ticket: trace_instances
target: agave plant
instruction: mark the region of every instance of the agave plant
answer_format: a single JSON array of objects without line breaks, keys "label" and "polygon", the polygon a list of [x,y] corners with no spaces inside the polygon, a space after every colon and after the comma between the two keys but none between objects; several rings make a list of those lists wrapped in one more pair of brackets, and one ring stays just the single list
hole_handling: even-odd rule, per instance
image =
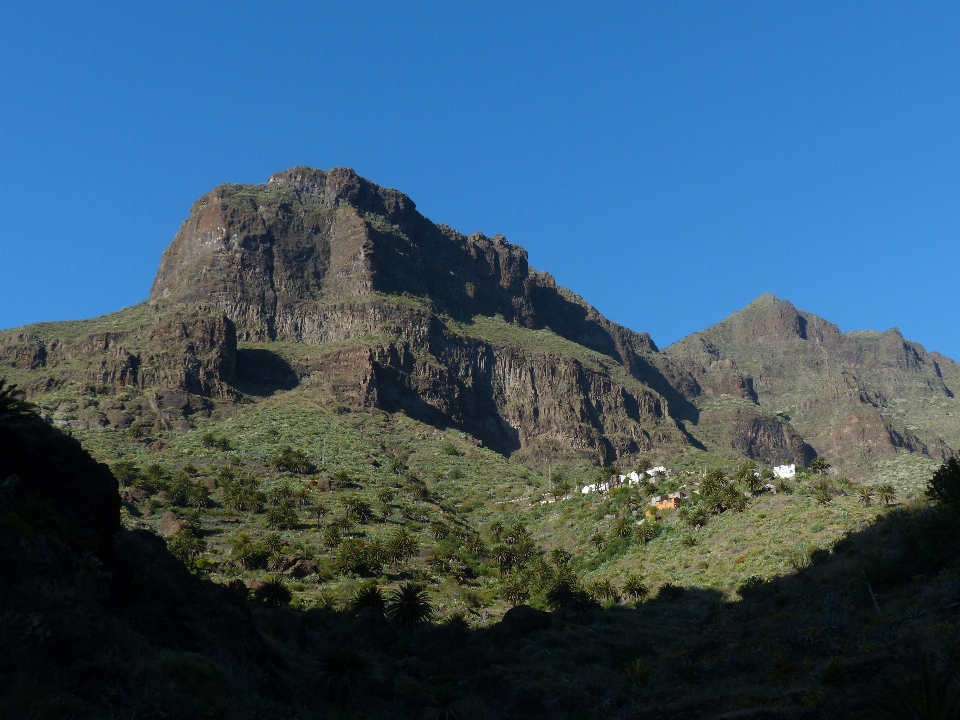
[{"label": "agave plant", "polygon": [[650,665],[641,658],[637,658],[628,663],[624,669],[624,674],[628,683],[634,686],[639,686],[645,684],[650,674]]}]

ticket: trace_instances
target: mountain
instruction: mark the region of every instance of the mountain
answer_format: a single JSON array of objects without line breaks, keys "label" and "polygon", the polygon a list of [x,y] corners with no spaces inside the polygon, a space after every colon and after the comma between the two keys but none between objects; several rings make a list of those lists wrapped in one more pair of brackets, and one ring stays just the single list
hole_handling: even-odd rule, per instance
[{"label": "mountain", "polygon": [[[148,426],[188,429],[191,417],[230,411],[231,404],[299,386],[325,403],[399,410],[432,424],[459,427],[501,452],[531,459],[558,456],[606,463],[659,446],[680,449],[697,445],[678,422],[694,410],[662,372],[664,362],[650,338],[610,322],[584,301],[528,265],[526,251],[498,236],[466,235],[422,217],[409,197],[366,181],[350,170],[296,168],[273,175],[265,186],[223,185],[198,200],[162,259],[148,302],[111,315],[85,322],[39,324],[0,335],[0,353],[30,397],[71,388],[80,395],[66,404],[61,420],[82,427]],[[127,387],[150,390],[144,403],[115,399]],[[110,396],[94,404],[89,401],[96,394]]]},{"label": "mountain", "polygon": [[753,405],[788,420],[818,454],[824,455],[837,465],[862,470],[905,451],[941,460],[960,452],[960,401],[956,396],[960,379],[957,363],[904,338],[898,329],[841,333],[838,327],[767,293],[721,322],[665,348],[664,354],[695,378],[700,390],[695,400],[701,407],[701,414],[715,412],[739,412],[740,406]]},{"label": "mountain", "polygon": [[142,432],[188,431],[202,418],[229,417],[249,405],[292,390],[325,406],[366,407],[400,412],[437,427],[457,428],[504,455],[539,468],[556,462],[629,465],[641,455],[695,465],[750,457],[765,463],[809,462],[819,453],[855,469],[894,456],[898,449],[940,458],[960,447],[960,436],[949,383],[956,384],[956,364],[896,334],[842,333],[834,326],[767,295],[720,324],[660,352],[650,336],[610,322],[584,300],[529,265],[526,251],[499,236],[467,235],[423,217],[407,195],[377,185],[342,167],[327,172],[300,166],[275,174],[263,185],[221,185],[198,200],[163,256],[147,302],[89,321],[37,324],[0,333],[0,355],[10,378],[47,408],[52,421],[77,429],[139,428]]}]

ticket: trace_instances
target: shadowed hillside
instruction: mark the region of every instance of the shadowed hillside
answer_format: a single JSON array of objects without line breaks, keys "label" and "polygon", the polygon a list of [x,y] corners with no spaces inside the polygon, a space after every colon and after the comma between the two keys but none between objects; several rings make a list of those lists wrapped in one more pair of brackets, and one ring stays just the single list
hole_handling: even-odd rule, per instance
[{"label": "shadowed hillside", "polygon": [[[712,588],[650,583],[638,574],[614,584],[586,583],[575,557],[531,543],[527,594],[506,594],[516,606],[497,621],[473,621],[469,597],[448,606],[450,588],[442,585],[406,597],[361,579],[344,601],[290,605],[292,581],[267,579],[251,586],[212,584],[199,564],[191,575],[153,534],[118,528],[118,499],[104,472],[72,439],[32,418],[29,407],[12,423],[0,415],[0,441],[3,445],[0,541],[3,583],[0,587],[0,717],[80,718],[207,717],[231,718],[414,717],[502,718],[957,717],[960,702],[954,674],[960,651],[956,610],[960,599],[960,464],[944,465],[931,485],[931,502],[893,508],[826,548],[811,548],[794,559],[794,569],[781,577],[746,579],[732,595]],[[493,546],[501,536],[516,549],[532,541],[493,519],[474,536]],[[32,461],[7,459],[15,447],[44,448]],[[423,587],[401,568],[399,589]],[[182,545],[170,540],[170,549],[186,560]],[[68,504],[63,481],[77,494]],[[922,708],[939,703],[940,715]]]}]

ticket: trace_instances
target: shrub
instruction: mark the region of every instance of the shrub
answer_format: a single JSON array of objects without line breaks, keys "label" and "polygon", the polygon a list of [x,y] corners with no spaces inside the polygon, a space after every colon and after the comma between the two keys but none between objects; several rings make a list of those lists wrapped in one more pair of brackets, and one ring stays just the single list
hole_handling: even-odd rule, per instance
[{"label": "shrub", "polygon": [[788,495],[793,495],[793,488],[785,479],[781,478],[777,480],[775,485],[775,489],[777,493]]},{"label": "shrub", "polygon": [[761,576],[753,575],[739,585],[737,589],[738,594],[743,598],[745,598],[754,593],[760,590],[765,586],[766,582]]},{"label": "shrub", "polygon": [[445,455],[459,457],[461,454],[459,450],[455,444],[451,442],[447,442],[442,446],[442,451]]},{"label": "shrub", "polygon": [[925,494],[932,502],[944,505],[960,506],[960,460],[952,457],[940,466],[928,482]]},{"label": "shrub", "polygon": [[844,664],[839,658],[833,657],[829,661],[824,670],[821,677],[822,682],[829,685],[840,685],[846,678],[846,668]]},{"label": "shrub", "polygon": [[142,470],[136,482],[150,492],[158,492],[164,489],[166,485],[166,471],[159,463],[153,463]]},{"label": "shrub", "polygon": [[280,472],[289,472],[301,474],[308,474],[313,469],[308,457],[302,450],[295,450],[289,446],[285,446],[270,460],[270,466],[274,469]]}]

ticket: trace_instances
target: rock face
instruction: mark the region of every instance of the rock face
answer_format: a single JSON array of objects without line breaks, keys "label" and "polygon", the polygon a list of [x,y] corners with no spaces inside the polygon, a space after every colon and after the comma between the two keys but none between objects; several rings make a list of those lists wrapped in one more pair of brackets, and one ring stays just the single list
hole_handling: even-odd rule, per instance
[{"label": "rock face", "polygon": [[[688,404],[649,358],[657,353],[651,339],[609,322],[586,303],[528,265],[526,252],[500,236],[466,235],[426,220],[404,194],[376,186],[344,168],[325,172],[308,168],[295,168],[272,176],[266,186],[223,185],[199,200],[163,257],[149,300],[153,309],[195,307],[228,316],[242,342],[291,341],[319,347],[335,342],[341,346],[334,352],[319,351],[292,369],[292,376],[325,392],[333,401],[403,410],[422,419],[461,426],[506,453],[555,446],[606,462],[663,443],[683,445],[690,441],[674,421]],[[493,333],[474,333],[474,317],[494,318],[509,335],[515,329],[544,330],[589,350],[599,363],[521,346]]]},{"label": "rock face", "polygon": [[[899,331],[842,333],[835,325],[767,294],[713,327],[690,336],[663,351],[695,379],[699,390],[689,397],[706,409],[714,398],[736,398],[757,403],[759,409],[786,419],[815,451],[838,463],[855,466],[894,456],[900,450],[924,453],[939,459],[960,451],[960,405],[955,396],[958,364],[905,339]],[[735,428],[746,420],[727,416],[723,421],[731,444],[743,443],[752,434]],[[717,425],[705,411],[700,420]],[[796,441],[784,439],[791,448]]]}]

